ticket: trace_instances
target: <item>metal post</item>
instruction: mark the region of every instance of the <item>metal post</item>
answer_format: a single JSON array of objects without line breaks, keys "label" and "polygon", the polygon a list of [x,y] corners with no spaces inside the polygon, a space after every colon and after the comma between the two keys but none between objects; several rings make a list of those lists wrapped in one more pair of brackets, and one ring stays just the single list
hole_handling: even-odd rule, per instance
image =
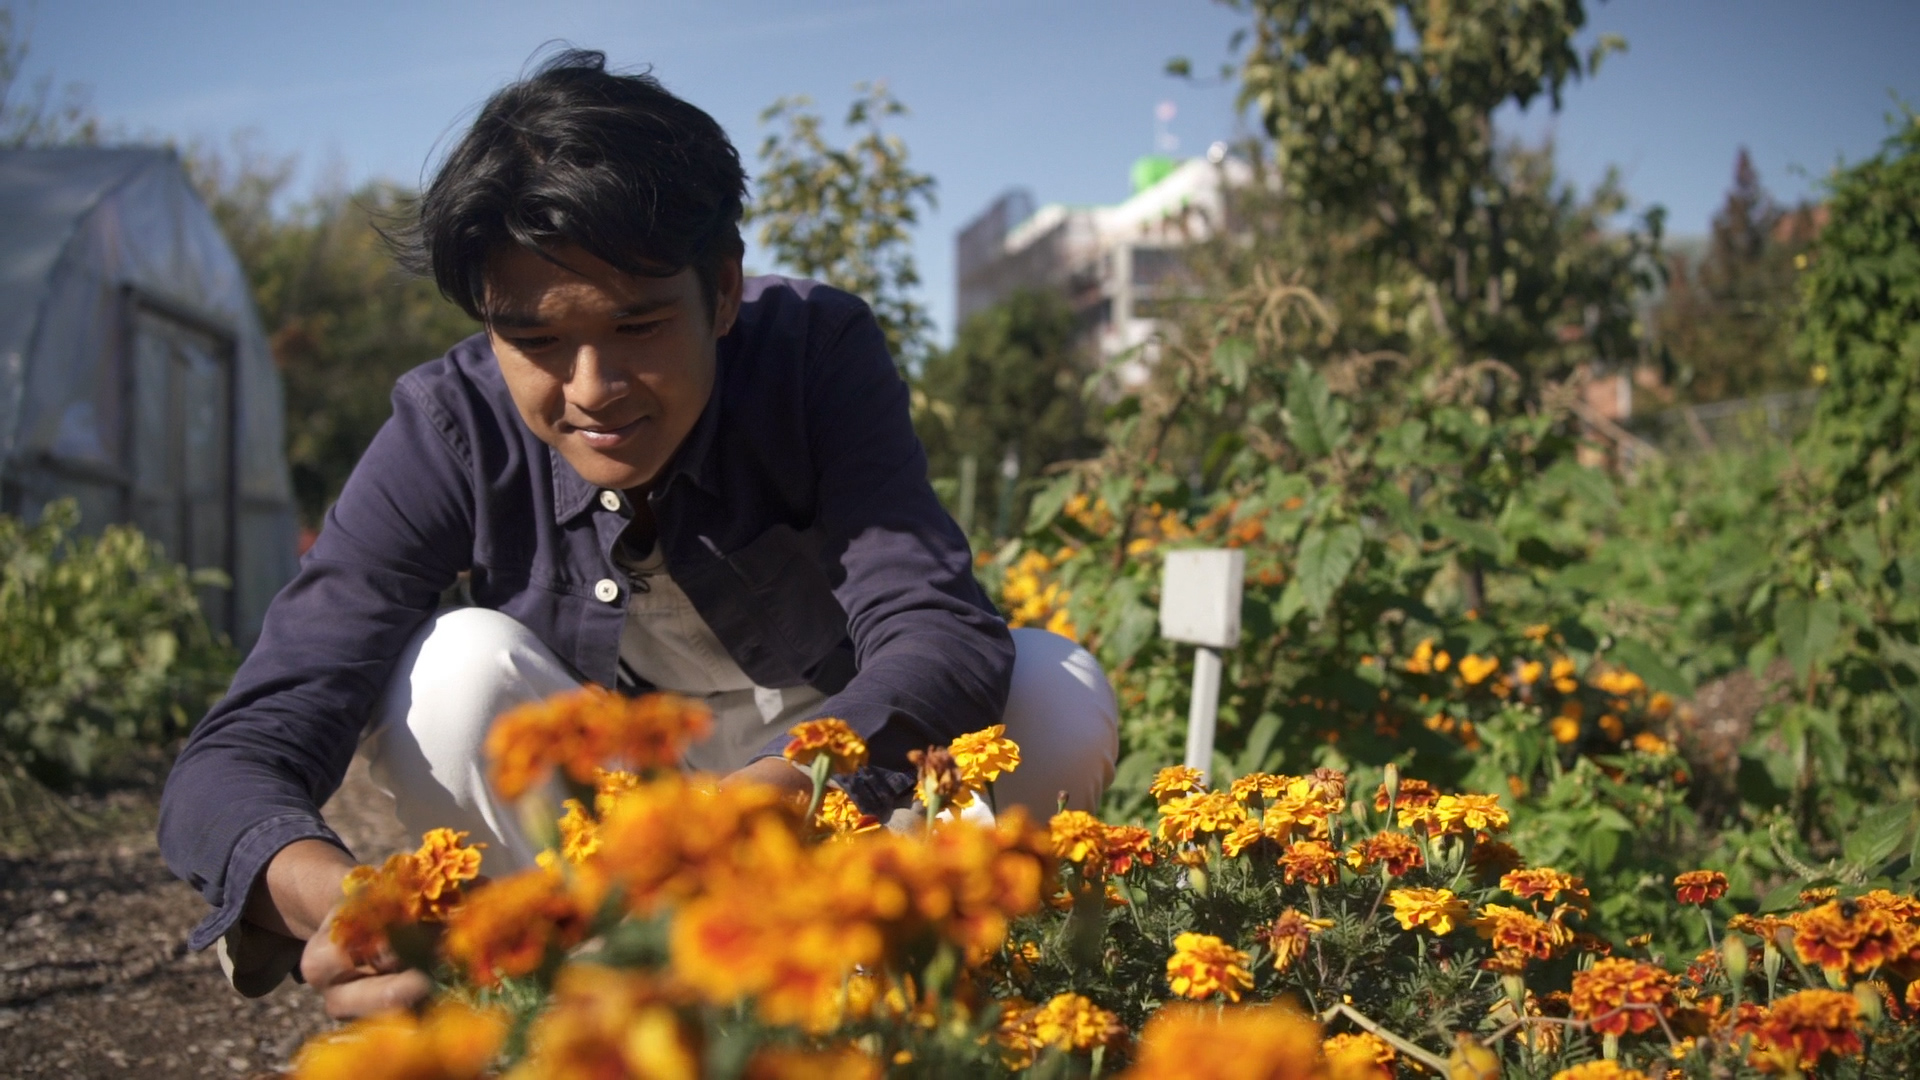
[{"label": "metal post", "polygon": [[1219,652],[1207,646],[1198,646],[1195,651],[1193,688],[1191,697],[1185,764],[1201,773],[1204,781],[1209,781],[1214,748],[1219,696],[1222,678],[1222,660]]}]

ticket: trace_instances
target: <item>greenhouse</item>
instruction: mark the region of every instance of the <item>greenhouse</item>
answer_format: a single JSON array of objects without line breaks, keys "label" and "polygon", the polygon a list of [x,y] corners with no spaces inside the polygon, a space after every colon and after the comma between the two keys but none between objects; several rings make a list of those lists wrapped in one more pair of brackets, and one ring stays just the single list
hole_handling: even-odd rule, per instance
[{"label": "greenhouse", "polygon": [[0,151],[0,511],[32,519],[57,498],[75,499],[88,530],[119,522],[135,524],[186,566],[220,570],[233,587],[203,587],[200,600],[212,624],[245,648],[257,637],[266,605],[295,570],[295,521],[285,454],[282,386],[252,304],[244,272],[174,151],[154,148],[78,148]]}]

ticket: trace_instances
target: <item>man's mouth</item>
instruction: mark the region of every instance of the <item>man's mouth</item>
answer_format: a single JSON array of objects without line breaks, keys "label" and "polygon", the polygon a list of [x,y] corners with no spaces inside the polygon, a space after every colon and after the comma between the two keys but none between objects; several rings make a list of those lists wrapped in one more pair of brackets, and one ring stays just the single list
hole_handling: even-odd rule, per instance
[{"label": "man's mouth", "polygon": [[635,434],[648,418],[643,416],[621,425],[590,424],[586,425],[566,424],[568,428],[589,446],[598,449],[613,449],[623,444]]}]

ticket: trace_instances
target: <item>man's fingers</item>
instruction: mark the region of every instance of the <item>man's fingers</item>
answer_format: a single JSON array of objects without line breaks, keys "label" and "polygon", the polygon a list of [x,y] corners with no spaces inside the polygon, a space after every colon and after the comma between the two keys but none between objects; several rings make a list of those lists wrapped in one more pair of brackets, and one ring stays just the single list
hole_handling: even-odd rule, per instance
[{"label": "man's fingers", "polygon": [[343,1020],[414,1005],[426,998],[432,990],[432,981],[426,973],[418,970],[408,970],[397,974],[368,976],[337,983],[325,989],[323,995],[327,1015],[336,1020]]}]

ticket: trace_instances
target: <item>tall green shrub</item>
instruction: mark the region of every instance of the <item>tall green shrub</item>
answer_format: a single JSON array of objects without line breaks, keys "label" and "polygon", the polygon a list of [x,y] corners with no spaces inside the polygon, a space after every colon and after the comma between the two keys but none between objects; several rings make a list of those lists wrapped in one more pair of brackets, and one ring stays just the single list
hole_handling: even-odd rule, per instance
[{"label": "tall green shrub", "polygon": [[51,505],[36,525],[0,515],[0,753],[45,781],[66,781],[93,776],[109,752],[132,745],[159,745],[188,729],[223,690],[235,665],[232,650],[209,630],[195,599],[195,587],[215,582],[204,572],[191,573],[168,560],[141,532],[126,526],[110,526],[96,538],[75,534],[78,515],[71,501]]}]

